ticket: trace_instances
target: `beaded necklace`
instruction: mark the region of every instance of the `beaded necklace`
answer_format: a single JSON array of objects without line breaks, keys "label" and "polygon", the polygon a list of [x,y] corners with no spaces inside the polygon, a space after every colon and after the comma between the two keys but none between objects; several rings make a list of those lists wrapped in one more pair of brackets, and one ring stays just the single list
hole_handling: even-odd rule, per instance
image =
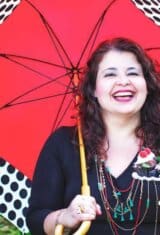
[{"label": "beaded necklace", "polygon": [[[98,183],[98,187],[104,207],[107,216],[107,220],[111,229],[111,230],[114,235],[118,235],[118,229],[125,231],[130,231],[134,235],[135,235],[137,229],[143,222],[146,216],[149,209],[150,203],[150,185],[151,181],[147,181],[147,197],[145,200],[143,197],[144,191],[143,193],[144,184],[144,180],[138,180],[133,178],[131,182],[128,187],[122,190],[115,186],[111,175],[109,169],[105,167],[105,162],[102,158],[101,160],[97,155],[93,158],[95,159],[95,163]],[[154,183],[156,198],[155,224],[154,229],[154,235],[157,235],[158,213],[158,197],[157,186],[155,182]],[[111,204],[108,197],[108,193],[106,185],[106,180],[111,188],[115,201],[114,205]],[[134,224],[132,227],[126,227],[118,224],[117,220],[120,220],[121,224],[127,220]],[[143,215],[141,215],[142,199],[145,204],[145,210]],[[133,210],[135,206],[137,209],[136,217],[134,219]],[[135,202],[135,198],[139,198],[138,203]],[[125,194],[126,199],[122,198]]]}]

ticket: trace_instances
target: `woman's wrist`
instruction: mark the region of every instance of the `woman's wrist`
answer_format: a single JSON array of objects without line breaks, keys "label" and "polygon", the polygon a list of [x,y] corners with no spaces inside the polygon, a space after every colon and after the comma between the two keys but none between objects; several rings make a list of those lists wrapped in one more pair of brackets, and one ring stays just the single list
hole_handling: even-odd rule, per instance
[{"label": "woman's wrist", "polygon": [[65,209],[61,209],[61,211],[60,209],[58,213],[57,213],[55,225],[60,224],[64,225],[63,224],[63,220],[62,217],[64,213]]},{"label": "woman's wrist", "polygon": [[56,222],[55,221],[55,226],[59,224],[63,225],[64,227],[63,231],[63,235],[67,235],[71,232],[71,228],[65,226],[63,222],[63,216],[65,212],[66,209],[61,209],[57,215]]}]

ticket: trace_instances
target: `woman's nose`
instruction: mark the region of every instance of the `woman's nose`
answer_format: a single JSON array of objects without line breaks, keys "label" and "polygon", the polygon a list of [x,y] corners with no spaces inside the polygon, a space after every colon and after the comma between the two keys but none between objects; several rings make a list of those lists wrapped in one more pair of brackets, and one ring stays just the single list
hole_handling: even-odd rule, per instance
[{"label": "woman's nose", "polygon": [[130,84],[130,78],[129,80],[128,76],[124,75],[120,76],[119,76],[117,80],[117,84],[120,85],[121,85],[125,86]]}]

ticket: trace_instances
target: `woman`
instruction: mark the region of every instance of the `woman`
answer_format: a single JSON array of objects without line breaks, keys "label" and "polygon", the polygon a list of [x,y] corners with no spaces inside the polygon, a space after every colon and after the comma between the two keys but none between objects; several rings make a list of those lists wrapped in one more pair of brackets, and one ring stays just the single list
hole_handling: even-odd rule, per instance
[{"label": "woman", "polygon": [[88,62],[84,78],[80,87],[81,99],[79,107],[79,112],[82,128],[82,133],[85,145],[86,155],[86,159],[88,167],[87,171],[88,179],[91,190],[91,196],[84,196],[80,195],[81,185],[81,180],[80,165],[77,138],[77,127],[62,127],[49,137],[40,155],[34,174],[32,192],[29,209],[27,217],[27,222],[31,232],[34,235],[53,235],[56,224],[62,224],[72,234],[78,227],[82,221],[91,220],[92,224],[87,234],[95,235],[99,234],[116,235],[156,235],[160,234],[160,210],[159,206],[160,192],[160,168],[158,155],[160,151],[160,94],[159,81],[160,75],[156,70],[152,60],[147,56],[142,48],[133,41],[123,38],[118,38],[102,42],[92,55]]}]

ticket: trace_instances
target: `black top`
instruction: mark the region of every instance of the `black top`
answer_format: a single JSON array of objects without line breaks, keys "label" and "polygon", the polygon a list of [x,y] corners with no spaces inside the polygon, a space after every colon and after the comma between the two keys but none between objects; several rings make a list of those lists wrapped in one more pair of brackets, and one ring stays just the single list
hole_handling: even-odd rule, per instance
[{"label": "black top", "polygon": [[[79,153],[75,143],[73,143],[73,137],[75,134],[75,127],[62,127],[53,134],[47,140],[40,154],[36,167],[33,179],[30,205],[27,216],[27,223],[32,235],[44,235],[43,226],[44,218],[52,211],[67,207],[74,197],[81,192],[81,178]],[[137,180],[135,181],[135,185],[133,189],[135,197],[133,210],[133,219],[131,222],[127,213],[124,222],[121,222],[120,216],[113,220],[119,225],[126,229],[125,231],[120,229],[113,233],[113,231],[108,223],[106,214],[98,187],[97,177],[95,163],[93,162],[87,172],[88,174],[88,182],[90,186],[92,196],[96,198],[97,203],[99,203],[102,209],[102,215],[97,217],[95,221],[93,221],[90,229],[87,235],[95,235],[99,234],[104,235],[110,235],[114,234],[119,235],[160,235],[160,207],[156,198],[160,197],[160,183],[152,181],[148,183],[144,180],[143,184]],[[115,186],[122,190],[128,188],[132,180],[133,162],[137,159],[135,158],[125,171],[117,178],[111,177]],[[106,177],[107,194],[111,207],[114,207],[115,203],[115,199],[113,196],[113,191]],[[126,230],[134,227],[135,223],[140,223],[136,230],[136,234],[131,230]],[[148,197],[150,200],[150,204],[148,210],[146,208]],[[140,207],[140,195],[142,192],[142,204]],[[139,212],[139,220],[136,222],[137,214]],[[157,223],[155,222],[156,218],[156,213],[158,219]],[[126,193],[122,193],[124,198]]]}]

